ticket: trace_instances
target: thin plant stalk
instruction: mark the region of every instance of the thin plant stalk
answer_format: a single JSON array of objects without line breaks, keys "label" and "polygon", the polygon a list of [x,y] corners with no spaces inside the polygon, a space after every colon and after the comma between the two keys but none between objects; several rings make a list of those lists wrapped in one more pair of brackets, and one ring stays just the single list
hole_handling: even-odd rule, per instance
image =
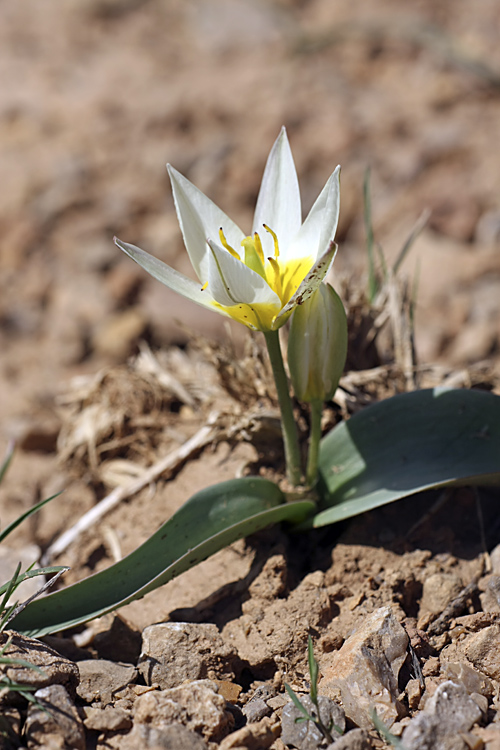
[{"label": "thin plant stalk", "polygon": [[284,367],[278,331],[269,331],[264,333],[266,343],[276,386],[281,413],[282,428],[287,472],[287,476],[292,485],[297,487],[300,483],[302,475],[300,451],[297,428],[294,417],[287,376]]},{"label": "thin plant stalk", "polygon": [[311,424],[306,474],[306,481],[308,486],[312,487],[316,484],[318,472],[319,447],[321,436],[321,421],[323,401],[316,399],[310,403],[311,417]]}]

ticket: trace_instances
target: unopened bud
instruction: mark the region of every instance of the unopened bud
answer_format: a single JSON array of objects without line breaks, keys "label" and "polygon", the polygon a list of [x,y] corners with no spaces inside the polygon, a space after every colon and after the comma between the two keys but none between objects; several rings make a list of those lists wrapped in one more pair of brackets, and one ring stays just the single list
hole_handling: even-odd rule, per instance
[{"label": "unopened bud", "polygon": [[288,361],[291,378],[296,397],[300,400],[306,402],[331,400],[336,390],[345,364],[347,352],[347,323],[346,314],[341,300],[331,285],[321,284],[308,300],[295,308],[291,321],[288,348]]}]

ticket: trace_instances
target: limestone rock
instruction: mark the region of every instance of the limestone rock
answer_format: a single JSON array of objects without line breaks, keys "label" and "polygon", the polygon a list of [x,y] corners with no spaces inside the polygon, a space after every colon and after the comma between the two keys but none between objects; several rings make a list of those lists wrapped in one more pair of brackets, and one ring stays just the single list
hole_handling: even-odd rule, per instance
[{"label": "limestone rock", "polygon": [[38,748],[42,747],[48,750],[85,750],[86,745],[84,727],[74,704],[70,698],[66,689],[61,685],[51,685],[36,691],[35,696],[40,706],[33,703],[29,706],[25,729],[27,748]]},{"label": "limestone rock", "polygon": [[456,575],[452,573],[435,573],[424,580],[420,608],[421,613],[429,613],[435,615],[441,614],[448,604],[460,593],[463,588],[462,580]]},{"label": "limestone rock", "polygon": [[102,732],[119,731],[132,728],[132,721],[128,713],[121,708],[116,706],[108,705],[104,709],[91,707],[87,706],[82,708],[84,726],[88,729]]},{"label": "limestone rock", "polygon": [[198,680],[206,678],[234,678],[232,666],[237,654],[222,639],[216,626],[212,624],[173,623],[169,622],[149,626],[143,631],[142,650],[138,664],[139,671],[148,685],[157,684],[163,689],[173,688],[188,680]]},{"label": "limestone rock", "polygon": [[104,706],[110,703],[117,692],[135,680],[138,671],[131,665],[126,665],[99,659],[91,659],[78,662],[78,667],[80,671],[80,683],[77,689],[78,696],[87,703],[93,703],[97,702]]},{"label": "limestone rock", "polygon": [[467,733],[475,723],[481,719],[481,710],[467,692],[464,686],[448,681],[438,686],[433,696],[426,702],[424,710],[413,719],[403,733],[402,742],[406,750],[465,750],[468,746],[460,737],[460,733]]},{"label": "limestone rock", "polygon": [[12,639],[3,656],[26,661],[42,671],[35,670],[25,666],[13,664],[0,664],[0,675],[5,676],[15,682],[38,689],[58,684],[66,686],[72,696],[79,681],[79,671],[77,666],[69,660],[63,657],[44,643],[12,631],[6,631],[0,634],[0,647],[4,646],[10,636]]},{"label": "limestone rock", "polygon": [[367,617],[363,625],[346,640],[340,650],[331,654],[329,662],[320,664],[323,676],[319,684],[319,692],[335,695],[340,692],[346,716],[360,727],[372,728],[371,712],[375,708],[382,721],[389,727],[402,714],[402,708],[397,699],[398,693],[398,673],[406,658],[408,636],[391,611],[390,607],[382,607]]},{"label": "limestone rock", "polygon": [[113,737],[106,736],[97,746],[97,750],[199,750],[208,750],[208,745],[199,735],[180,724],[173,724],[160,727],[143,724],[135,724],[131,732],[126,735],[118,734]]},{"label": "limestone rock", "polygon": [[371,742],[367,731],[363,729],[353,729],[336,740],[332,745],[328,746],[327,750],[370,750],[374,747]]},{"label": "limestone rock", "polygon": [[494,686],[490,679],[484,674],[474,669],[469,665],[463,662],[448,662],[443,665],[442,671],[445,677],[453,682],[463,684],[469,694],[476,693],[489,698],[494,694]]},{"label": "limestone rock", "polygon": [[[282,739],[285,744],[291,745],[301,750],[317,750],[324,741],[323,735],[313,722],[308,721],[300,722],[295,721],[303,715],[291,701],[284,707],[282,715]],[[341,707],[328,697],[320,696],[318,700],[320,716],[324,725],[328,726],[331,722],[343,732],[345,728],[345,714]],[[308,695],[302,695],[298,698],[310,713],[315,713],[316,709]],[[332,737],[338,736],[334,728],[332,730]]]},{"label": "limestone rock", "polygon": [[272,722],[270,718],[266,718],[256,723],[250,723],[227,736],[219,745],[219,750],[267,750],[273,743],[279,733],[279,724]]},{"label": "limestone rock", "polygon": [[140,724],[152,726],[161,729],[172,724],[182,724],[190,730],[202,735],[206,740],[217,742],[224,738],[231,730],[234,724],[233,716],[226,708],[226,702],[217,692],[217,686],[209,680],[202,680],[193,682],[174,688],[161,691],[151,691],[140,696],[136,700],[133,711],[134,724]]},{"label": "limestone rock", "polygon": [[495,624],[469,636],[464,645],[464,651],[467,658],[474,666],[490,678],[496,680],[500,680],[500,626]]}]

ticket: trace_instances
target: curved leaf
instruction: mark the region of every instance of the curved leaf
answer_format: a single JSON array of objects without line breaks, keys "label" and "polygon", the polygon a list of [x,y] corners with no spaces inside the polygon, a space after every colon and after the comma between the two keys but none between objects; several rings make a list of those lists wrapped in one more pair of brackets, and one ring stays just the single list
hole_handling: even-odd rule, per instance
[{"label": "curved leaf", "polygon": [[84,580],[29,604],[10,624],[13,629],[38,636],[70,627],[107,613],[143,596],[235,541],[271,524],[286,520],[297,522],[303,520],[315,507],[311,500],[287,504],[281,490],[270,481],[261,478],[251,477],[232,480],[207,488],[191,497],[158,531],[137,549],[122,560],[106,569]]},{"label": "curved leaf", "polygon": [[336,522],[423,490],[447,485],[482,484],[500,484],[500,397],[483,391],[437,388],[402,394],[370,406],[334,428],[321,442],[319,463],[320,475],[320,512],[300,527],[319,527]]}]

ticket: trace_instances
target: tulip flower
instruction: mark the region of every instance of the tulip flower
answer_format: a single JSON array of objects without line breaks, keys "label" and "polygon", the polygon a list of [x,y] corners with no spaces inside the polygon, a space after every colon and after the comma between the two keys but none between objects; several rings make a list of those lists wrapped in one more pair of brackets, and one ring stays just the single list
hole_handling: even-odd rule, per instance
[{"label": "tulip flower", "polygon": [[285,128],[282,129],[268,157],[258,197],[251,234],[247,235],[220,209],[196,187],[171,166],[167,164],[178,219],[186,248],[198,282],[180,273],[141,249],[115,238],[116,244],[151,275],[171,289],[198,304],[242,323],[249,328],[264,333],[275,379],[282,418],[284,444],[288,478],[294,486],[301,481],[300,453],[297,431],[279,341],[278,330],[288,319],[296,307],[305,303],[318,288],[331,266],[337,249],[334,240],[339,214],[339,166],[331,175],[303,223],[298,179]]},{"label": "tulip flower", "polygon": [[298,180],[286,132],[283,128],[269,155],[261,185],[256,207],[252,231],[248,236],[221,210],[195,186],[168,164],[177,215],[188,254],[198,281],[190,279],[139,248],[116,239],[116,244],[149,273],[168,287],[198,304],[239,321],[251,329],[267,332],[277,330],[286,322],[295,307],[303,302],[316,290],[331,266],[336,250],[334,240],[339,214],[339,166],[332,174],[303,223]]}]

